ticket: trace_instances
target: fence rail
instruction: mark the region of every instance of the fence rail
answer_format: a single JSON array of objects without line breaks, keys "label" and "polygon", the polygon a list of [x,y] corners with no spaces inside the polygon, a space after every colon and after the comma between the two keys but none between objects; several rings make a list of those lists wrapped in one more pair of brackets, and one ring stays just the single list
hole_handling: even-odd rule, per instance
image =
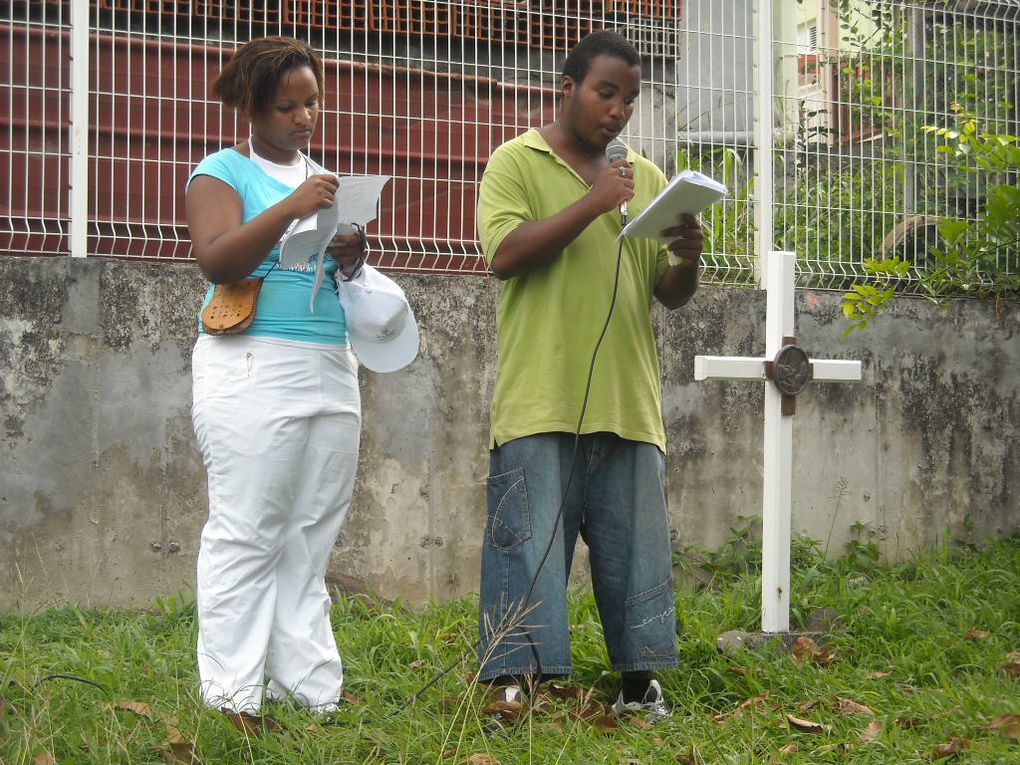
[{"label": "fence rail", "polygon": [[[36,0],[6,3],[0,19],[0,104],[0,249],[1,254],[67,255],[71,245],[71,6],[89,16],[87,253],[118,257],[169,260],[191,258],[182,194],[189,171],[207,153],[235,141],[246,129],[208,94],[208,84],[238,42],[264,33],[305,36],[322,52],[327,65],[327,102],[311,154],[340,173],[384,173],[392,176],[371,234],[373,248],[388,269],[484,273],[475,233],[474,198],[486,158],[495,145],[555,115],[557,73],[568,47],[594,28],[619,28],[635,41],[645,59],[641,99],[626,139],[669,173],[690,165],[727,182],[732,196],[705,215],[708,282],[751,284],[755,234],[754,204],[768,205],[773,246],[796,251],[801,284],[840,290],[863,275],[867,259],[899,255],[923,269],[941,218],[979,216],[989,185],[1015,177],[966,169],[949,156],[925,126],[952,126],[969,116],[985,131],[1017,135],[1020,97],[1020,1],[805,0],[803,4],[761,0],[620,0],[532,3],[525,0],[300,0],[280,3],[261,0],[94,0],[90,3]],[[774,61],[774,105],[767,143],[755,122],[757,14],[772,7],[775,33],[766,43]],[[772,187],[755,188],[758,146],[772,143]],[[1003,269],[1016,269],[1004,252]]]}]

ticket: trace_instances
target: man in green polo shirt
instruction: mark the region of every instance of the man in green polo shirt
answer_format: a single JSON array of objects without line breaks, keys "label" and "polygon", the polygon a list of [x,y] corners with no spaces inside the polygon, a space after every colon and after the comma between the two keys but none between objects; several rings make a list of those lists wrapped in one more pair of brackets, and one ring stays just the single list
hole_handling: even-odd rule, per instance
[{"label": "man in green polo shirt", "polygon": [[631,118],[640,85],[641,69],[638,51],[622,36],[605,30],[585,37],[569,53],[562,72],[560,109],[556,121],[511,140],[493,152],[482,180],[478,206],[478,227],[483,250],[493,273],[503,281],[498,313],[498,370],[491,408],[488,514],[482,557],[479,660],[479,680],[496,686],[499,701],[518,701],[536,682],[572,672],[565,588],[578,533],[589,547],[593,586],[611,664],[622,676],[616,712],[638,712],[658,720],[670,714],[654,671],[677,666],[670,541],[664,492],[665,465],[659,365],[650,317],[653,296],[670,309],[686,304],[697,288],[703,234],[693,216],[678,216],[668,249],[654,240],[626,238],[619,244],[622,202],[635,215],[661,191],[667,179],[652,163],[628,149],[626,158],[610,162],[605,151]]}]

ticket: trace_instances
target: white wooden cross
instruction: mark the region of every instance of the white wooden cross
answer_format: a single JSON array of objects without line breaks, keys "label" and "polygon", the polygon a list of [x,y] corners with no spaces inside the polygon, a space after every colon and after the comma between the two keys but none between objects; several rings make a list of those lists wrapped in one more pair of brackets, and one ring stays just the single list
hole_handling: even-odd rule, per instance
[{"label": "white wooden cross", "polygon": [[767,297],[765,357],[695,356],[695,380],[718,379],[765,380],[764,423],[763,496],[762,631],[768,633],[789,632],[790,557],[792,487],[792,416],[795,411],[795,397],[809,380],[816,382],[853,382],[862,380],[861,361],[807,359],[806,353],[796,346],[794,336],[795,254],[791,252],[773,252],[765,254],[759,273],[759,285],[766,289]]}]

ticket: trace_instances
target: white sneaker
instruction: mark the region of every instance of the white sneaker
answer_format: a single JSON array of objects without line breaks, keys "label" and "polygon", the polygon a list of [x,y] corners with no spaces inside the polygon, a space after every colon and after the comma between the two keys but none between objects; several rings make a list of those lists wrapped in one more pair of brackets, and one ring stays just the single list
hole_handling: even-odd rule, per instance
[{"label": "white sneaker", "polygon": [[644,714],[647,722],[652,723],[671,717],[672,713],[665,701],[660,684],[654,679],[649,682],[649,687],[642,701],[623,702],[622,690],[612,706],[612,710],[616,715],[627,714],[637,715]]}]

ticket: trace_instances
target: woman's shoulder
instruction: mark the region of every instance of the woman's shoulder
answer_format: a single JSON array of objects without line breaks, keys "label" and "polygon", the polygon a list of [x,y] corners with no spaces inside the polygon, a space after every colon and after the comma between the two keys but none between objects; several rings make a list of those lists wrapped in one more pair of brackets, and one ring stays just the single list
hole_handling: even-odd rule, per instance
[{"label": "woman's shoulder", "polygon": [[195,168],[189,179],[189,184],[196,176],[205,175],[214,177],[236,187],[256,168],[253,162],[246,156],[237,151],[233,146],[218,151],[204,157]]},{"label": "woman's shoulder", "polygon": [[251,160],[234,147],[229,147],[220,150],[208,155],[201,160],[196,168],[196,173],[204,168],[220,168],[243,169],[252,164]]}]

